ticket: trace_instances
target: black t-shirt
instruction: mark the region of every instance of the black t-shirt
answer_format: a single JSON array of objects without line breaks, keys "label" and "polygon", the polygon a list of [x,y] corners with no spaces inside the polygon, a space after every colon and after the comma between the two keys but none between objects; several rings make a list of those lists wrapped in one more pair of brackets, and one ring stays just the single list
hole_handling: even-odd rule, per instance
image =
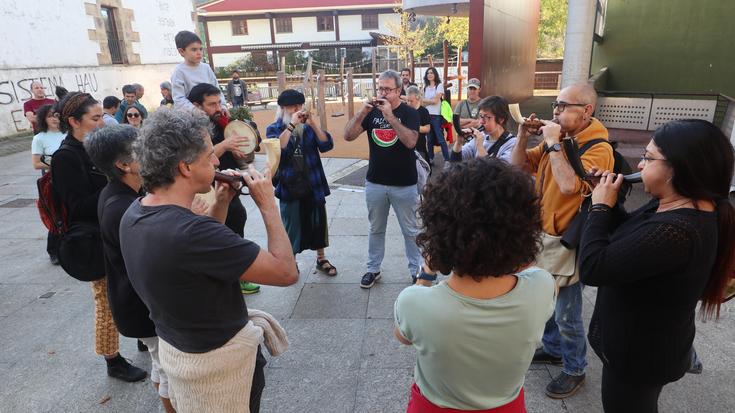
[{"label": "black t-shirt", "polygon": [[135,200],[125,213],[120,224],[120,240],[129,278],[133,286],[149,309],[159,337],[183,352],[202,353],[221,347],[246,325],[248,319],[247,310],[240,291],[239,278],[255,260],[260,250],[258,245],[242,238],[212,218],[193,214],[190,210],[174,205],[148,207],[141,205],[140,200]]},{"label": "black t-shirt", "polygon": [[[227,150],[219,157],[220,164],[218,168],[221,170],[232,169],[236,170],[240,168],[231,151]],[[212,130],[213,132],[211,136],[212,138],[212,144],[216,145],[224,141],[224,130],[218,124],[212,123],[213,126]]]},{"label": "black t-shirt", "polygon": [[401,87],[400,96],[406,96],[406,90],[407,88],[412,86],[416,86],[416,83],[410,82],[405,87],[402,83]]},{"label": "black t-shirt", "polygon": [[102,191],[99,197],[98,212],[101,235],[103,243],[105,268],[108,286],[108,295],[113,318],[119,331],[123,336],[140,338],[156,336],[154,325],[149,316],[149,311],[134,289],[128,278],[124,260],[120,248],[119,227],[123,215],[127,209],[136,199],[138,195],[132,188],[117,180],[112,180]]},{"label": "black t-shirt", "polygon": [[[407,148],[400,140],[396,132],[385,118],[379,109],[375,108],[365,117],[360,126],[367,132],[370,150],[367,180],[372,183],[394,186],[408,186],[417,184],[416,159],[412,148]],[[417,111],[406,104],[402,102],[393,112],[403,126],[418,132],[419,124],[419,115]]]},{"label": "black t-shirt", "polygon": [[[428,159],[428,150],[426,136],[428,134],[419,133],[419,135],[415,149],[424,156],[425,159]],[[424,106],[420,106],[417,110],[419,114],[420,120],[420,126],[430,125],[430,115],[428,111]]]}]

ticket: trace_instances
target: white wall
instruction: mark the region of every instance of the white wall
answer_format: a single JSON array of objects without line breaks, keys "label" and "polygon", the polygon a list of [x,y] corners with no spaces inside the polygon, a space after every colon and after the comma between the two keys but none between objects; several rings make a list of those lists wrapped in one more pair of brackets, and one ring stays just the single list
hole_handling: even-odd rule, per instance
[{"label": "white wall", "polygon": [[387,23],[391,21],[397,26],[400,22],[399,16],[393,13],[391,14],[379,14],[378,19],[379,27],[376,29],[362,30],[362,17],[359,15],[339,15],[340,35],[340,40],[361,40],[370,39],[370,32],[379,32],[385,34],[391,34],[392,32]]},{"label": "white wall", "polygon": [[123,7],[133,9],[134,13],[133,30],[138,32],[141,42],[132,43],[135,52],[140,54],[141,64],[179,63],[181,59],[177,51],[174,40],[175,34],[182,30],[196,31],[192,18],[193,6],[191,0],[122,0]]},{"label": "white wall", "polygon": [[89,39],[87,30],[95,28],[93,18],[85,14],[85,9],[82,0],[56,0],[38,1],[16,0],[1,0],[0,5],[0,37],[4,49],[0,56],[0,69],[43,67],[96,65],[99,44]]},{"label": "white wall", "polygon": [[217,53],[213,55],[214,64],[216,68],[225,67],[229,65],[235,61],[242,58],[246,56],[247,52],[239,52],[237,53]]},{"label": "white wall", "polygon": [[208,22],[208,27],[211,46],[243,45],[250,44],[271,44],[270,29],[269,19],[247,19],[248,35],[244,35],[232,36],[231,21],[216,21]]},{"label": "white wall", "polygon": [[30,127],[22,112],[22,103],[31,98],[30,83],[34,80],[40,80],[46,88],[47,97],[53,98],[54,85],[64,86],[70,91],[82,91],[90,93],[100,101],[110,94],[122,98],[121,88],[124,84],[139,83],[145,87],[145,94],[142,102],[149,110],[158,107],[161,99],[159,86],[162,81],[169,80],[175,65],[169,63],[161,65],[60,67],[50,68],[0,70],[0,137],[30,132]]},{"label": "white wall", "polygon": [[317,21],[316,16],[311,16],[309,17],[296,17],[292,18],[292,27],[293,33],[275,33],[276,43],[294,42],[328,41],[334,41],[336,37],[335,31],[317,32]]},{"label": "white wall", "polygon": [[[46,0],[42,1],[2,0],[0,4],[0,36],[4,49],[0,57],[0,69],[81,66],[93,66],[98,64],[97,54],[101,51],[99,43],[89,39],[88,30],[95,29],[94,18],[86,14],[83,0]],[[140,54],[142,64],[172,63],[181,61],[174,44],[174,36],[179,30],[195,30],[192,16],[193,6],[191,0],[122,0],[123,7],[133,9],[134,13],[133,29],[139,33],[141,41],[133,43],[133,51]]]}]

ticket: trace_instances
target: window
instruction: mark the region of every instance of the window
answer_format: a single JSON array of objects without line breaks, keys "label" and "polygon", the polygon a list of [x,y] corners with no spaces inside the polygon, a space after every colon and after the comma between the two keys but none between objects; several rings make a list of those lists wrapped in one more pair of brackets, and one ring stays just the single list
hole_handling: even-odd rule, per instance
[{"label": "window", "polygon": [[362,30],[377,29],[379,28],[378,18],[378,14],[364,14],[360,17],[362,17]]},{"label": "window", "polygon": [[328,31],[334,31],[334,20],[333,16],[317,16],[317,31],[321,32]]},{"label": "window", "polygon": [[115,22],[115,16],[114,9],[109,7],[101,7],[101,15],[107,36],[107,41],[112,64],[124,64],[123,55],[123,48],[119,38],[117,28]]},{"label": "window", "polygon": [[275,29],[276,33],[292,33],[292,21],[290,17],[276,17],[275,20]]},{"label": "window", "polygon": [[606,15],[607,4],[607,0],[597,0],[596,9],[596,13],[594,31],[594,37],[596,41],[601,42],[604,35]]},{"label": "window", "polygon": [[231,21],[232,35],[248,35],[248,33],[247,20],[243,19],[239,20],[235,20]]}]

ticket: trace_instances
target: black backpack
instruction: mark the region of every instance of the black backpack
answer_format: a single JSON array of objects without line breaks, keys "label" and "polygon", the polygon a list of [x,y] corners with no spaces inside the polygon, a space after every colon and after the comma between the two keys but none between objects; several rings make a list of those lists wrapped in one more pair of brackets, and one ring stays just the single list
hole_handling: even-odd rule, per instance
[{"label": "black backpack", "polygon": [[[622,154],[617,151],[618,142],[616,142],[597,138],[599,139],[593,139],[587,142],[579,148],[579,153],[580,157],[590,148],[596,144],[604,142],[610,145],[613,151],[614,161],[613,172],[616,174],[622,174],[624,175],[631,174],[633,171],[631,167]],[[629,195],[632,189],[632,184],[628,182],[623,182],[618,194],[618,204],[622,205]]]}]

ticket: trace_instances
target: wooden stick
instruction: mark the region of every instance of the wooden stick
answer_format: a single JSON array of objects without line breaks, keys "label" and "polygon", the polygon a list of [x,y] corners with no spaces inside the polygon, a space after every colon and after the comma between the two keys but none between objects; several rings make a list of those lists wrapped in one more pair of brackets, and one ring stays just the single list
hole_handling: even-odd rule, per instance
[{"label": "wooden stick", "polygon": [[285,71],[282,70],[277,72],[277,83],[279,94],[283,92],[286,88],[286,76]]},{"label": "wooden stick", "polygon": [[354,116],[354,96],[353,73],[353,68],[347,68],[347,89],[348,115],[351,120]]},{"label": "wooden stick", "polygon": [[372,77],[373,97],[377,95],[376,74],[376,56],[377,50],[374,46],[372,49],[371,59],[372,61]]},{"label": "wooden stick", "polygon": [[458,89],[458,93],[457,102],[460,102],[462,99],[462,78],[463,80],[462,71],[462,52],[461,48],[458,48],[458,60],[457,69]]},{"label": "wooden stick", "polygon": [[326,74],[324,69],[318,70],[317,85],[318,96],[317,109],[319,115],[320,121],[320,126],[323,131],[327,131],[327,126],[325,98],[325,86]]}]

